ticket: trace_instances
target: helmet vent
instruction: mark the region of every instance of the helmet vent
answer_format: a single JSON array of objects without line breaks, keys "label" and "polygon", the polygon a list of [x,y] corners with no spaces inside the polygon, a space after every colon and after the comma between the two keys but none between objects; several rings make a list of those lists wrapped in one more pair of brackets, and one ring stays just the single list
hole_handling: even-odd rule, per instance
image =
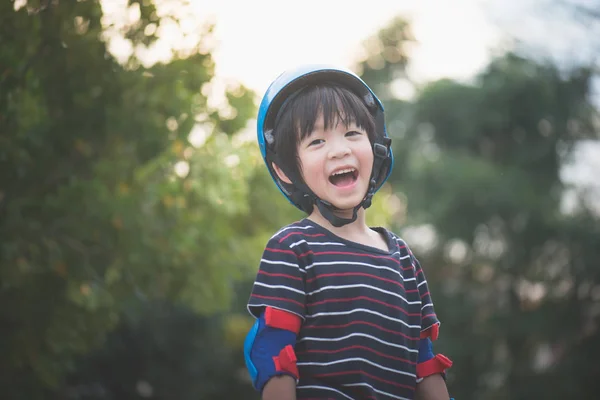
[{"label": "helmet vent", "polygon": [[273,146],[274,145],[274,141],[273,130],[267,130],[264,134],[265,139],[269,145],[269,146]]},{"label": "helmet vent", "polygon": [[364,95],[364,101],[366,105],[369,109],[372,109],[376,107],[376,105],[375,100],[373,96],[370,92]]}]

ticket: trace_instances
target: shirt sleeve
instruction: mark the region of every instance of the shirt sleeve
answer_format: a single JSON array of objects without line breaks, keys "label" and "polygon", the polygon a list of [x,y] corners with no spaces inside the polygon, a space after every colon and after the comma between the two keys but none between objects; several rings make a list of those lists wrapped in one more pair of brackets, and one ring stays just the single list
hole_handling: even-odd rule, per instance
[{"label": "shirt sleeve", "polygon": [[418,260],[412,255],[413,262],[415,269],[415,274],[419,293],[421,300],[421,329],[422,337],[429,337],[433,340],[437,339],[437,335],[440,323],[435,312],[432,299],[424,272]]},{"label": "shirt sleeve", "polygon": [[284,238],[280,238],[276,235],[269,240],[261,258],[259,268],[248,303],[248,311],[257,318],[264,307],[271,307],[295,314],[304,319],[305,315],[305,270],[300,261],[301,255],[296,253],[286,242]]}]

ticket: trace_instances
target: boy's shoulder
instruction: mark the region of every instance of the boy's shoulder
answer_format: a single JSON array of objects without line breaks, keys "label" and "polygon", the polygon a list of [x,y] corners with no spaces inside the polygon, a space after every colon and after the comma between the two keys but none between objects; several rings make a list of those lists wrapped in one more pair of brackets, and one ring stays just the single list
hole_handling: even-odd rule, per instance
[{"label": "boy's shoulder", "polygon": [[405,248],[410,251],[410,250],[406,241],[399,235],[391,230],[384,228],[380,228],[383,229],[385,233],[386,232],[389,237],[398,244],[400,248]]},{"label": "boy's shoulder", "polygon": [[379,230],[386,235],[391,242],[396,245],[401,255],[405,254],[413,258],[414,256],[407,242],[399,235],[393,231],[389,229],[381,227],[380,226]]}]

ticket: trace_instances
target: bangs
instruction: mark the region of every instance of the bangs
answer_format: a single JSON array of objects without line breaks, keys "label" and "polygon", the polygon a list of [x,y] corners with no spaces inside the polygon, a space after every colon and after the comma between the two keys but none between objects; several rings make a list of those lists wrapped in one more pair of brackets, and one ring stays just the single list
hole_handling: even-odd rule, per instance
[{"label": "bangs", "polygon": [[322,115],[325,130],[332,129],[339,123],[348,126],[353,123],[368,134],[369,139],[373,142],[375,127],[373,116],[369,112],[362,100],[356,95],[347,89],[333,85],[331,86],[312,86],[301,89],[295,95],[288,114],[290,118],[287,122],[296,130],[296,145],[313,132],[318,118]]}]

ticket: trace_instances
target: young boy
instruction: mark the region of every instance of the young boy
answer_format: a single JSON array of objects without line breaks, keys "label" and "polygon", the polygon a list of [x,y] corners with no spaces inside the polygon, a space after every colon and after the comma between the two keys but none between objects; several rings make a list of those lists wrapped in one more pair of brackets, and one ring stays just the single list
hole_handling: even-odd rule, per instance
[{"label": "young boy", "polygon": [[358,76],[347,70],[325,66],[307,66],[281,74],[269,87],[261,103],[258,118],[258,142],[267,167],[278,187],[291,203],[308,214],[307,218],[282,228],[267,243],[248,305],[249,312],[258,319],[245,340],[246,363],[255,387],[262,395],[263,400],[312,399],[403,399],[449,400],[443,373],[452,363],[442,355],[434,355],[431,342],[437,338],[439,322],[434,311],[423,270],[404,241],[384,228],[371,228],[366,225],[365,214],[373,196],[390,174],[393,158],[385,127],[383,107],[372,91]]}]

